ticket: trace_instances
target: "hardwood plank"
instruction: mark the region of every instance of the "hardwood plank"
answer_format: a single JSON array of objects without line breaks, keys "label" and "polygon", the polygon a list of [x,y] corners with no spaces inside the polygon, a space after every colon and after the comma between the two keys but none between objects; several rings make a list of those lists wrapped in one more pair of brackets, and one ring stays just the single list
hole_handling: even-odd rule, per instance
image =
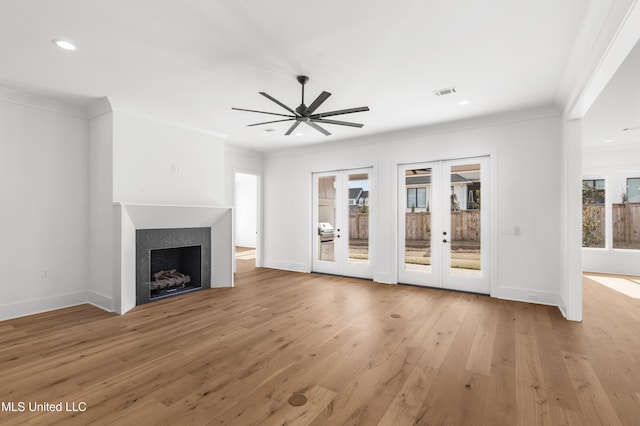
[{"label": "hardwood plank", "polygon": [[516,358],[515,327],[515,313],[512,309],[504,308],[495,309],[498,318],[492,356],[492,360],[487,393],[486,407],[482,424],[503,425],[507,426],[516,424],[517,403],[516,392]]},{"label": "hardwood plank", "polygon": [[498,322],[498,316],[495,311],[485,310],[482,315],[478,329],[476,331],[468,359],[467,360],[465,370],[489,376],[491,371],[491,366]]},{"label": "hardwood plank", "polygon": [[[122,317],[86,305],[0,322],[0,401],[86,401],[88,411],[59,413],[0,412],[0,424],[288,424],[332,425],[337,424],[478,424],[489,425],[538,424],[635,424],[640,415],[640,302],[588,278],[584,280],[584,322],[568,323],[554,307],[506,301],[475,295],[408,286],[383,285],[350,278],[262,269],[248,268],[236,274],[236,288],[195,292],[137,307]],[[309,401],[302,407],[291,407],[286,401],[293,393],[304,393]]]},{"label": "hardwood plank", "polygon": [[563,352],[563,356],[576,393],[585,417],[593,422],[597,421],[601,424],[616,425],[622,425],[616,413],[599,380],[587,358],[581,355]]},{"label": "hardwood plank", "polygon": [[640,413],[640,393],[630,394],[615,392],[608,397],[610,399],[618,417],[623,425],[630,425],[638,422],[638,413]]},{"label": "hardwood plank", "polygon": [[[462,294],[459,299],[459,310],[451,312],[459,319],[446,321],[456,328],[446,333],[452,335],[452,340],[446,344],[447,350],[440,363],[439,368],[429,392],[425,397],[417,418],[417,424],[461,424],[467,416],[467,411],[479,407],[474,401],[479,398],[484,402],[480,406],[484,409],[487,393],[482,391],[484,384],[482,382],[477,388],[469,381],[473,378],[463,369],[469,356],[474,336],[479,325],[476,319],[482,310],[482,303],[470,303],[474,301],[480,301],[482,297]],[[483,413],[474,413],[475,418],[482,418]],[[448,306],[454,306],[448,302]]]},{"label": "hardwood plank", "polygon": [[516,388],[518,413],[517,424],[528,424],[546,425],[551,424],[550,408],[542,370],[542,366],[539,355],[539,348],[535,337],[529,335],[516,333],[516,376],[517,384]]},{"label": "hardwood plank", "polygon": [[[308,390],[305,394],[308,399],[308,403],[302,406],[296,407],[285,403],[280,405],[278,409],[271,411],[269,417],[260,421],[259,425],[270,426],[278,426],[282,425],[295,426],[299,425],[301,426],[310,424],[317,416],[331,404],[336,395],[336,392],[319,386],[315,386]],[[231,423],[232,424],[245,425],[242,419]]]},{"label": "hardwood plank", "polygon": [[412,371],[395,398],[389,406],[378,424],[388,426],[414,425],[416,420],[420,420],[419,414],[423,404],[424,397],[430,390],[438,369],[429,366],[426,361],[428,357],[423,355],[416,366]]},{"label": "hardwood plank", "polygon": [[419,353],[415,348],[400,346],[390,353],[382,355],[383,359],[369,364],[367,369],[353,377],[343,386],[343,391],[334,399],[331,411],[327,411],[316,417],[312,425],[341,424],[360,424],[365,425],[378,423],[385,413],[407,379],[408,375],[413,371]]}]

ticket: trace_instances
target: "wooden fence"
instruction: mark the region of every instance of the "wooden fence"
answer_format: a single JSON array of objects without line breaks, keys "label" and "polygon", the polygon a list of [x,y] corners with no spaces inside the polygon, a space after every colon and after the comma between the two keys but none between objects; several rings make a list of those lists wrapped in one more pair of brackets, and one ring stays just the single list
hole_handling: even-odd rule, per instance
[{"label": "wooden fence", "polygon": [[640,242],[640,203],[626,203],[622,204],[612,204],[612,221],[613,227],[612,231],[613,235],[613,241],[628,242]]},{"label": "wooden fence", "polygon": [[[612,204],[612,230],[614,242],[640,242],[640,203],[625,203],[621,204]],[[583,206],[583,212],[588,207],[597,209],[597,213],[598,225],[597,234],[604,242],[605,230],[605,208],[604,204],[589,204]]]},{"label": "wooden fence", "polygon": [[[613,242],[640,242],[640,203],[612,204]],[[480,210],[463,210],[451,212],[452,226],[451,231],[453,239],[459,241],[478,241],[480,237]],[[427,212],[417,212],[415,213],[406,213],[405,220],[406,225],[405,238],[409,240],[426,240],[430,238],[430,228],[431,214]],[[369,231],[368,214],[358,213],[350,216],[350,239],[359,239],[364,240],[368,239]],[[599,223],[598,234],[604,241],[605,229],[605,210],[603,204],[590,204],[598,209],[598,219]]]},{"label": "wooden fence", "polygon": [[369,234],[369,217],[368,213],[358,213],[356,214],[351,214],[349,217],[349,234],[350,240],[368,240]]},{"label": "wooden fence", "polygon": [[[458,241],[480,241],[480,210],[462,210],[451,212],[452,220],[451,229],[452,239]],[[408,240],[426,240],[430,239],[431,231],[430,225],[431,221],[431,214],[428,212],[418,212],[414,213],[406,213],[405,218],[405,238]],[[350,215],[349,232],[350,239],[368,239],[369,224],[368,223],[368,214],[359,213]]]}]

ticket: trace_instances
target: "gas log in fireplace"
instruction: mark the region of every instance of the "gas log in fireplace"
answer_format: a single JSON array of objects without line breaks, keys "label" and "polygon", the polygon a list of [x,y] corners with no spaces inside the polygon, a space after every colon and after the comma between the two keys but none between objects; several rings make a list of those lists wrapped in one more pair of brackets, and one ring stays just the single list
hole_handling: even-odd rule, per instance
[{"label": "gas log in fireplace", "polygon": [[174,229],[148,229],[136,231],[136,304],[138,305],[171,296],[211,287],[211,228],[176,228]]}]

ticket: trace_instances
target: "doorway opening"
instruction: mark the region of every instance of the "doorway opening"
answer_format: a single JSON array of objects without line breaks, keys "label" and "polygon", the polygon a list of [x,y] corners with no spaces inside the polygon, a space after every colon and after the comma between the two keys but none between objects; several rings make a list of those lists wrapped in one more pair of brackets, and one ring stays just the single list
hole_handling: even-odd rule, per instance
[{"label": "doorway opening", "polygon": [[257,174],[235,172],[234,200],[235,256],[235,271],[242,271],[260,266],[260,235],[259,231],[260,217],[260,178]]}]

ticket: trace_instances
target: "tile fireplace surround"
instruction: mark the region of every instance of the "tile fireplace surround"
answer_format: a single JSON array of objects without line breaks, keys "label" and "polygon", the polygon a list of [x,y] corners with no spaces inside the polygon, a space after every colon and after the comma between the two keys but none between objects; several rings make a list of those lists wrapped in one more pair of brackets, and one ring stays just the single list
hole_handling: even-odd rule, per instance
[{"label": "tile fireplace surround", "polygon": [[114,311],[123,314],[136,306],[136,231],[146,229],[201,228],[211,228],[211,288],[233,287],[233,274],[232,211],[231,207],[209,206],[160,205],[131,204],[114,204],[114,235],[115,239],[114,268],[115,284],[114,295]]}]

